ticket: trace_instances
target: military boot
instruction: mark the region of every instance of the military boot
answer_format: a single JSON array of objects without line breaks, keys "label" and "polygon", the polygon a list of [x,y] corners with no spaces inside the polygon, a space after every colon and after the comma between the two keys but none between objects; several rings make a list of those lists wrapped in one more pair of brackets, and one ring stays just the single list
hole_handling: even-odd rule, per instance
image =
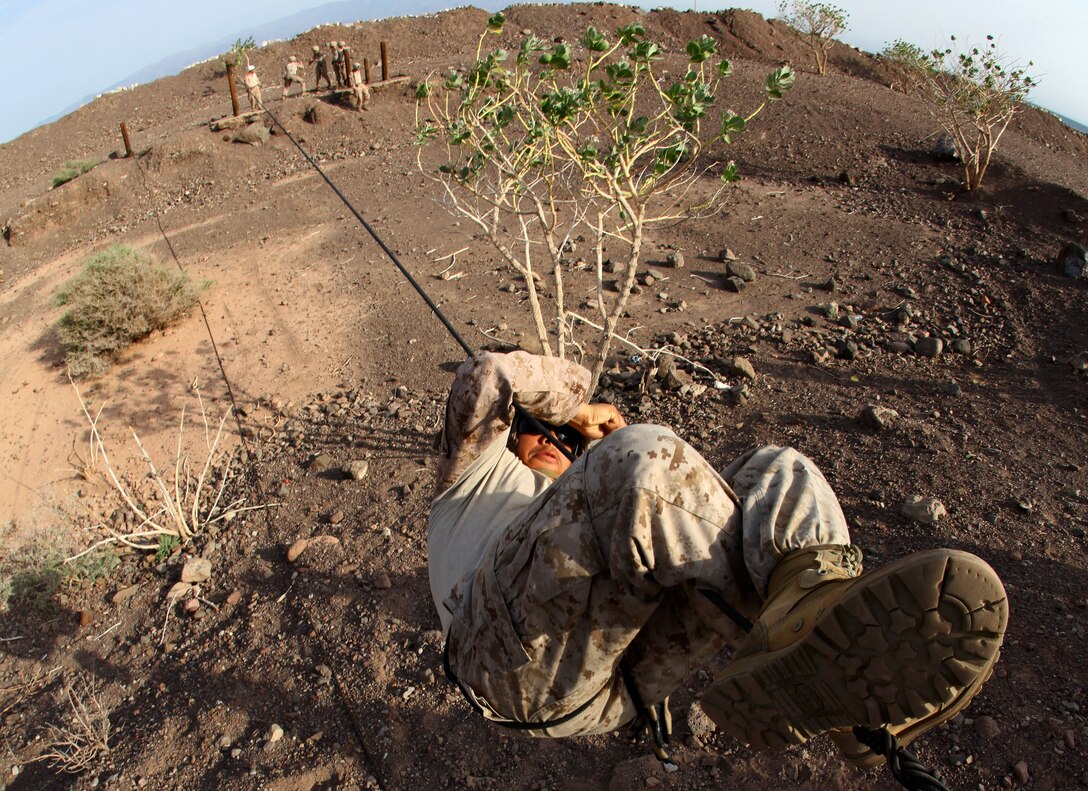
[{"label": "military boot", "polygon": [[[859,725],[904,731],[914,738],[943,720],[943,713],[962,700],[961,709],[989,675],[997,656],[1008,620],[1005,591],[995,572],[977,556],[954,550],[933,550],[910,555],[876,572],[860,576],[860,551],[851,546],[815,546],[789,554],[772,572],[767,599],[756,624],[731,663],[704,694],[701,704],[710,718],[739,741],[760,748],[799,744],[822,732]],[[863,746],[839,745],[859,760],[873,760]]]}]

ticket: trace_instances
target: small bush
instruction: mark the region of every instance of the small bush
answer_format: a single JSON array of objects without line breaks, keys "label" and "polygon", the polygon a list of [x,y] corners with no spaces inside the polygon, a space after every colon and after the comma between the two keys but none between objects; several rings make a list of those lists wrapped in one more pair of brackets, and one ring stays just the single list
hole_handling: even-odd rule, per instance
[{"label": "small bush", "polygon": [[813,56],[816,64],[818,74],[826,75],[828,52],[834,42],[834,38],[846,30],[848,25],[848,15],[845,10],[834,5],[814,2],[810,0],[782,0],[779,6],[779,15],[780,19],[800,32]]},{"label": "small bush", "polygon": [[37,543],[20,549],[7,559],[0,571],[0,613],[14,604],[25,604],[38,609],[46,608],[61,588],[69,588],[92,583],[99,578],[108,576],[120,561],[115,553],[107,549],[85,555],[68,562],[63,551],[54,544]]},{"label": "small bush", "polygon": [[59,336],[66,353],[70,374],[77,378],[99,375],[105,371],[121,351],[156,330],[165,328],[187,313],[193,306],[208,283],[194,284],[186,274],[165,269],[131,247],[116,245],[88,259],[80,273],[61,289],[56,298],[57,304],[69,308],[59,321]]},{"label": "small bush", "polygon": [[91,170],[99,164],[101,160],[95,159],[86,159],[88,160],[70,161],[66,161],[63,169],[54,177],[52,185],[55,188]]}]

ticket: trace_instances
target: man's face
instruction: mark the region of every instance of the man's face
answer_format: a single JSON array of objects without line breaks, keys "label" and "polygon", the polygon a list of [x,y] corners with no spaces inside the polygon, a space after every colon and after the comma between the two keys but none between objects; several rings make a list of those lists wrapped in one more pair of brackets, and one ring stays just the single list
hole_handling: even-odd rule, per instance
[{"label": "man's face", "polygon": [[571,462],[563,453],[550,443],[544,435],[527,431],[522,431],[517,434],[514,452],[522,462],[533,470],[538,470],[554,478],[558,477],[571,466]]}]

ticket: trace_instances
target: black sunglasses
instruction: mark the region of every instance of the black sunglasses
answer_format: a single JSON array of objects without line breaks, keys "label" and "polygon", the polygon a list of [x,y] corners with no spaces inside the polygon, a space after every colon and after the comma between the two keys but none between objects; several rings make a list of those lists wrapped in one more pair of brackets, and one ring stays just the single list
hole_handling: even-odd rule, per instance
[{"label": "black sunglasses", "polygon": [[[558,440],[565,445],[573,449],[580,449],[583,442],[583,437],[577,430],[567,425],[557,425],[537,419],[537,423],[542,426]],[[542,434],[541,430],[533,425],[533,419],[519,414],[515,419],[513,430],[515,434]]]}]

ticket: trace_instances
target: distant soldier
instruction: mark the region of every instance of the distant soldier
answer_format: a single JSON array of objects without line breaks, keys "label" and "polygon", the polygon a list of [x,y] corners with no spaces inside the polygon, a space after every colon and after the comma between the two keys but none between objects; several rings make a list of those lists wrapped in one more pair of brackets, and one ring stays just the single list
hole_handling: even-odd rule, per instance
[{"label": "distant soldier", "polygon": [[296,95],[301,95],[305,92],[304,79],[302,75],[302,64],[298,60],[295,55],[290,55],[286,67],[284,78],[284,84],[283,97],[286,98],[291,85],[295,83],[299,84],[299,91]]},{"label": "distant soldier", "polygon": [[337,47],[337,42],[333,41],[328,44],[332,54],[331,58],[334,74],[335,72],[337,87],[344,87],[344,77],[342,63],[342,56]]},{"label": "distant soldier", "polygon": [[248,65],[244,79],[244,84],[249,100],[251,112],[262,108],[262,99],[260,82],[253,65]]},{"label": "distant soldier", "polygon": [[357,102],[357,111],[369,110],[369,104],[371,92],[369,86],[365,83],[359,62],[355,62],[351,75],[352,84],[351,88]]},{"label": "distant soldier", "polygon": [[318,45],[312,46],[312,54],[310,63],[315,65],[315,92],[319,89],[320,80],[324,78],[327,84],[327,87],[331,89],[332,85],[329,75],[328,64],[326,57]]}]

